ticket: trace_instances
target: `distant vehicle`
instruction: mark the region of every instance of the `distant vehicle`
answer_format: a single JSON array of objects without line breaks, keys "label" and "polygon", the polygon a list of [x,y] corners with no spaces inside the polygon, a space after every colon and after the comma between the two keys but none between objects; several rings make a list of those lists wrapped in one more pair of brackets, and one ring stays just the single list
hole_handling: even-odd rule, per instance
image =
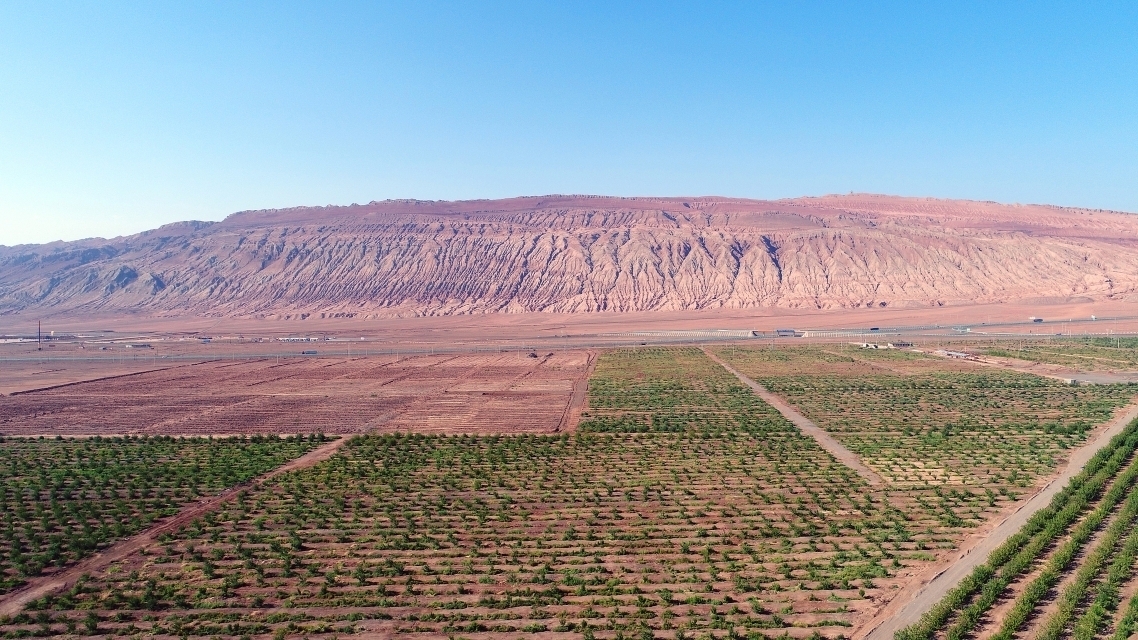
[{"label": "distant vehicle", "polygon": [[1041,323],[1043,322],[1043,318],[1032,318],[1032,322],[1037,323]]},{"label": "distant vehicle", "polygon": [[315,350],[306,350],[301,352],[301,355],[317,355],[317,351]]},{"label": "distant vehicle", "polygon": [[792,329],[776,329],[776,337],[795,337],[797,334],[796,330]]},{"label": "distant vehicle", "polygon": [[871,326],[870,331],[878,331],[881,329],[878,327],[872,327]]}]

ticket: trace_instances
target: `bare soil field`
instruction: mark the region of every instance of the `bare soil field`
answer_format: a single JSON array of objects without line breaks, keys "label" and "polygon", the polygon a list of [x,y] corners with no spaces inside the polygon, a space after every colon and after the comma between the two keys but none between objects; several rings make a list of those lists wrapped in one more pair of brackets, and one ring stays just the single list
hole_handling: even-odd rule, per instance
[{"label": "bare soil field", "polygon": [[19,361],[6,361],[0,368],[0,395],[7,395],[12,393],[81,382],[178,366],[178,363],[158,363],[138,360],[120,361],[107,360],[103,361],[48,359],[41,360]]},{"label": "bare soil field", "polygon": [[342,434],[369,432],[411,431],[432,433],[549,432],[572,427],[568,423],[574,389],[587,374],[590,354],[585,351],[532,354],[521,353],[402,356],[228,360],[160,364],[136,373],[105,374],[92,381],[14,394],[0,399],[0,435],[178,434],[187,435],[320,432]]}]

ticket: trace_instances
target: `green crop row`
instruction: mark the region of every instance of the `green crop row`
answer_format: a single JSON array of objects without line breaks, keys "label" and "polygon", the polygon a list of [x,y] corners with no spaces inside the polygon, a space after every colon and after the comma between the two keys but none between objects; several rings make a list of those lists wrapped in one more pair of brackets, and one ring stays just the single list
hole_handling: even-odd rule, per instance
[{"label": "green crop row", "polygon": [[[416,633],[441,635],[575,633],[583,637],[735,635],[753,637],[804,628],[831,637],[847,633],[854,620],[936,550],[951,545],[951,536],[916,500],[942,515],[965,500],[953,490],[889,494],[869,486],[697,349],[638,349],[602,354],[590,387],[587,419],[578,433],[550,436],[369,435],[355,438],[321,465],[276,477],[142,551],[143,561],[96,573],[70,590],[35,601],[22,619],[0,620],[0,633],[59,632],[91,610],[99,612],[98,629],[107,634],[179,635],[183,618],[209,609],[234,613],[230,624],[262,634],[312,634],[315,623],[334,633],[345,610],[360,616],[359,624],[377,635]],[[302,631],[272,617],[283,614],[312,616]]]},{"label": "green crop row", "polygon": [[1138,529],[1134,529],[1126,539],[1119,553],[1112,562],[1108,570],[1106,578],[1099,586],[1096,597],[1075,625],[1072,636],[1076,640],[1091,640],[1099,633],[1106,618],[1117,607],[1120,585],[1130,574],[1138,553]]},{"label": "green crop row", "polygon": [[1133,398],[1136,388],[1128,385],[1071,386],[1037,376],[982,368],[975,365],[899,350],[865,350],[836,344],[772,349],[720,348],[717,353],[742,372],[779,394],[857,455],[893,487],[921,493],[938,486],[965,496],[948,511],[930,503],[928,514],[938,516],[947,527],[976,526],[985,521],[998,500],[1013,500],[1052,472],[1070,450],[1082,444],[1093,426],[1108,420],[1117,408]]},{"label": "green crop row", "polygon": [[749,388],[741,385],[735,377],[695,348],[651,348],[634,350],[618,350],[602,355],[589,382],[588,409],[578,427],[583,432],[674,432],[690,429],[713,430],[745,430],[753,432],[778,432],[793,428],[778,412],[755,396]]},{"label": "green crop row", "polygon": [[[1102,568],[1115,554],[1117,545],[1126,531],[1133,528],[1134,519],[1138,512],[1138,492],[1131,492],[1123,508],[1095,547],[1076,571],[1073,580],[1058,598],[1056,610],[1043,624],[1037,635],[1037,640],[1057,640],[1066,628],[1076,609],[1083,600]],[[1051,565],[1062,571],[1082,546],[1086,544],[1094,530],[1104,519],[1097,514],[1109,515],[1101,506],[1072,536],[1072,540],[1066,544],[1073,549],[1069,555],[1064,553],[1065,549],[1055,555]],[[1126,474],[1129,476],[1118,479],[1120,483],[1128,480],[1132,483],[1137,474]],[[1060,562],[1064,563],[1063,567],[1058,566]]]},{"label": "green crop row", "polygon": [[[1013,580],[1027,569],[1044,549],[1070,526],[1087,507],[1093,505],[1107,483],[1113,479],[1131,457],[1138,445],[1138,421],[1134,421],[1091,459],[1080,473],[1042,509],[1030,518],[1023,528],[992,553],[987,562],[976,569],[936,605],[923,615],[918,623],[897,632],[896,640],[930,640],[957,612],[960,616],[947,633],[952,638],[964,637]],[[1099,503],[1099,509],[1085,523],[1105,517],[1109,510],[1126,496],[1138,466],[1131,465],[1122,477],[1115,481]],[[1010,613],[1007,620],[1031,612]],[[1025,594],[1023,603],[1032,597]]]}]

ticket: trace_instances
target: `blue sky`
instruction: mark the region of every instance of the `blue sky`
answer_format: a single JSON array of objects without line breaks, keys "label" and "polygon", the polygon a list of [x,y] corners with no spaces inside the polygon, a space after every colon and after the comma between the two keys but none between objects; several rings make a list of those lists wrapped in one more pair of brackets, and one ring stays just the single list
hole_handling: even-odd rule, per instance
[{"label": "blue sky", "polygon": [[858,191],[1138,210],[1138,3],[927,3],[497,3],[96,3],[0,2],[0,245],[125,234],[184,219],[217,219],[241,209],[362,202],[383,198],[462,199],[557,193],[632,195],[719,195],[772,198]]}]

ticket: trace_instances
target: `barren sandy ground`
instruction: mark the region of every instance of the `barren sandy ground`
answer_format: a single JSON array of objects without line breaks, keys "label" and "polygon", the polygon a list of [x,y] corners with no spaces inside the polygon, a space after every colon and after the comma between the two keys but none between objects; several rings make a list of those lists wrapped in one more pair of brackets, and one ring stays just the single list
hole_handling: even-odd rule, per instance
[{"label": "barren sandy ground", "polygon": [[11,393],[45,388],[110,377],[126,375],[184,365],[178,362],[129,361],[125,362],[103,361],[73,361],[57,359],[45,359],[41,361],[6,362],[0,365],[0,395],[6,395]]},{"label": "barren sandy ground", "polygon": [[269,479],[288,472],[313,466],[329,458],[349,440],[348,436],[338,438],[254,480],[229,488],[216,495],[186,506],[176,515],[151,527],[145,531],[111,546],[103,551],[59,572],[32,578],[20,589],[0,596],[0,615],[14,615],[30,602],[45,595],[63,590],[71,586],[81,575],[97,571],[134,554],[144,547],[155,542],[162,534],[172,532],[237,496],[240,491],[257,486]]},{"label": "barren sandy ground", "polygon": [[1011,512],[992,521],[963,540],[954,554],[931,566],[897,593],[890,602],[871,619],[857,626],[851,637],[857,640],[891,640],[896,631],[917,621],[921,615],[941,599],[966,576],[986,561],[990,553],[1020,529],[1032,515],[1049,504],[1051,500],[1083,467],[1090,458],[1133,420],[1138,418],[1138,403],[1131,403],[1117,412],[1115,417],[1105,425],[1083,446],[1073,452],[1064,467],[1031,496],[1011,506]]},{"label": "barren sandy ground", "polygon": [[[78,333],[89,337],[87,355],[109,355],[97,349],[110,340],[129,342],[152,338],[167,338],[156,344],[154,355],[162,356],[169,349],[220,351],[241,337],[270,340],[290,336],[336,337],[356,341],[365,336],[358,348],[386,346],[421,347],[459,345],[492,347],[497,344],[627,332],[727,329],[772,331],[778,328],[829,330],[880,327],[942,327],[941,334],[960,339],[979,340],[1010,334],[1041,337],[1063,334],[1138,332],[1138,293],[1133,299],[1092,301],[987,303],[901,308],[796,309],[771,308],[636,312],[474,314],[469,315],[371,319],[355,318],[259,319],[200,316],[188,313],[173,316],[109,313],[75,314],[50,318],[43,325],[43,331],[55,330],[58,336]],[[11,313],[0,317],[0,334],[35,336],[37,316]],[[0,344],[0,358],[10,355],[35,356],[35,344]],[[957,325],[977,325],[971,334],[954,334],[950,329]],[[213,336],[213,345],[198,345],[197,337]],[[1030,323],[1030,316],[1044,317],[1043,324]],[[1020,323],[1015,325],[985,327],[981,324]],[[279,342],[260,345],[280,350]],[[113,354],[124,355],[122,343]],[[38,355],[49,356],[47,347]]]},{"label": "barren sandy ground", "polygon": [[816,440],[820,446],[842,463],[854,470],[871,485],[879,485],[884,482],[879,475],[863,464],[858,456],[778,396],[770,392],[758,383],[743,374],[705,348],[704,353],[711,359],[719,364],[749,387],[761,398],[794,424],[805,434]]}]

